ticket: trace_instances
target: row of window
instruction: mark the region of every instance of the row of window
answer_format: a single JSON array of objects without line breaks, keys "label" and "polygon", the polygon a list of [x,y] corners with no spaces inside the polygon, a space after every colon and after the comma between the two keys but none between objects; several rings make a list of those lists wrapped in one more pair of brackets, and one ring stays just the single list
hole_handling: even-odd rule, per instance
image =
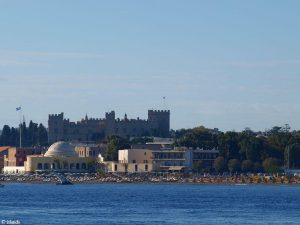
[{"label": "row of window", "polygon": [[[86,151],[86,154],[88,156],[94,156],[95,157],[96,156],[96,152],[93,150],[91,151]],[[81,156],[85,156],[85,151],[84,150],[80,150],[82,151],[79,151],[79,155]]]},{"label": "row of window", "polygon": [[184,166],[184,161],[162,161],[164,162],[160,162],[160,166]]},{"label": "row of window", "polygon": [[[118,166],[116,163],[114,166],[114,171],[118,171]],[[148,166],[147,163],[144,167],[144,171],[148,171]],[[128,172],[128,165],[125,165],[125,172]],[[135,172],[138,172],[138,165],[135,165]]]},{"label": "row of window", "polygon": [[63,169],[67,170],[71,169],[72,170],[78,170],[82,169],[83,170],[87,169],[87,167],[86,163],[73,163],[67,164],[69,163],[63,163],[62,167],[60,164],[54,163],[48,164],[50,163],[38,163],[37,168],[39,170],[50,170]]},{"label": "row of window", "polygon": [[155,159],[182,159],[184,158],[184,154],[182,153],[155,153],[154,156]]}]

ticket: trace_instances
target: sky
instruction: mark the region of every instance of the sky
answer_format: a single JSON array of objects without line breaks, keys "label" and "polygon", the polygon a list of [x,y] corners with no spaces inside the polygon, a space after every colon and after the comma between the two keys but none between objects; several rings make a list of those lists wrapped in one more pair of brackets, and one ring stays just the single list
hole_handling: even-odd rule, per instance
[{"label": "sky", "polygon": [[26,122],[33,121],[47,125],[48,115],[62,112],[72,121],[77,121],[86,116],[102,119],[107,111],[116,110],[116,116],[122,118],[126,112],[129,118],[147,118],[147,109],[171,109],[171,129],[190,128],[202,125],[209,128],[218,128],[223,131],[232,130],[240,131],[247,127],[257,131],[287,124],[294,130],[300,130],[300,1],[254,0],[248,1],[194,0],[118,0],[105,1],[97,0],[54,0],[48,1],[32,0],[0,0],[0,130],[3,125],[18,126],[20,116],[15,107],[21,106]]}]

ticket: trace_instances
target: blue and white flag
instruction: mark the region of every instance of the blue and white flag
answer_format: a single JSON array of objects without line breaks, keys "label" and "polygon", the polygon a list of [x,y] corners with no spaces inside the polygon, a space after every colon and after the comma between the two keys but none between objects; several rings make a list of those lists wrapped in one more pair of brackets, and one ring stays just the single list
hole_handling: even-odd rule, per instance
[{"label": "blue and white flag", "polygon": [[17,107],[16,110],[17,111],[21,110],[21,106],[19,107]]}]

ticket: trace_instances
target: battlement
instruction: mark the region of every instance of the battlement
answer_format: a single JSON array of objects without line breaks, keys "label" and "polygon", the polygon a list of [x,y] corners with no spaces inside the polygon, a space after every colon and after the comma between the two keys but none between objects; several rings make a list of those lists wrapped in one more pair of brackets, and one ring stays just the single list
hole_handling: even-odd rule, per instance
[{"label": "battlement", "polygon": [[169,114],[170,112],[170,110],[148,110],[148,113],[165,113]]},{"label": "battlement", "polygon": [[92,121],[99,122],[105,121],[105,119],[103,118],[89,118],[88,121]]},{"label": "battlement", "polygon": [[49,114],[49,119],[55,119],[56,118],[63,119],[64,115],[64,113],[62,112],[59,114]]},{"label": "battlement", "polygon": [[149,122],[147,120],[138,118],[136,119],[126,119],[128,120],[124,119],[116,118],[116,120],[114,121],[119,122],[125,122],[136,123],[141,122],[139,123],[145,122]]}]

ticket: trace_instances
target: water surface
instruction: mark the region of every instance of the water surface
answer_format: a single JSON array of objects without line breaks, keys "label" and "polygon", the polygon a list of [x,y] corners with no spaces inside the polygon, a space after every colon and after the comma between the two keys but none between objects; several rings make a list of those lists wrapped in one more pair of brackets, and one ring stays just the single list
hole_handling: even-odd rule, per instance
[{"label": "water surface", "polygon": [[43,184],[7,184],[4,188],[0,188],[0,220],[20,220],[21,224],[84,224],[88,225],[95,224],[300,224],[300,186],[283,186],[255,185],[244,186],[232,185],[208,185],[168,184],[93,184],[62,186]]}]

